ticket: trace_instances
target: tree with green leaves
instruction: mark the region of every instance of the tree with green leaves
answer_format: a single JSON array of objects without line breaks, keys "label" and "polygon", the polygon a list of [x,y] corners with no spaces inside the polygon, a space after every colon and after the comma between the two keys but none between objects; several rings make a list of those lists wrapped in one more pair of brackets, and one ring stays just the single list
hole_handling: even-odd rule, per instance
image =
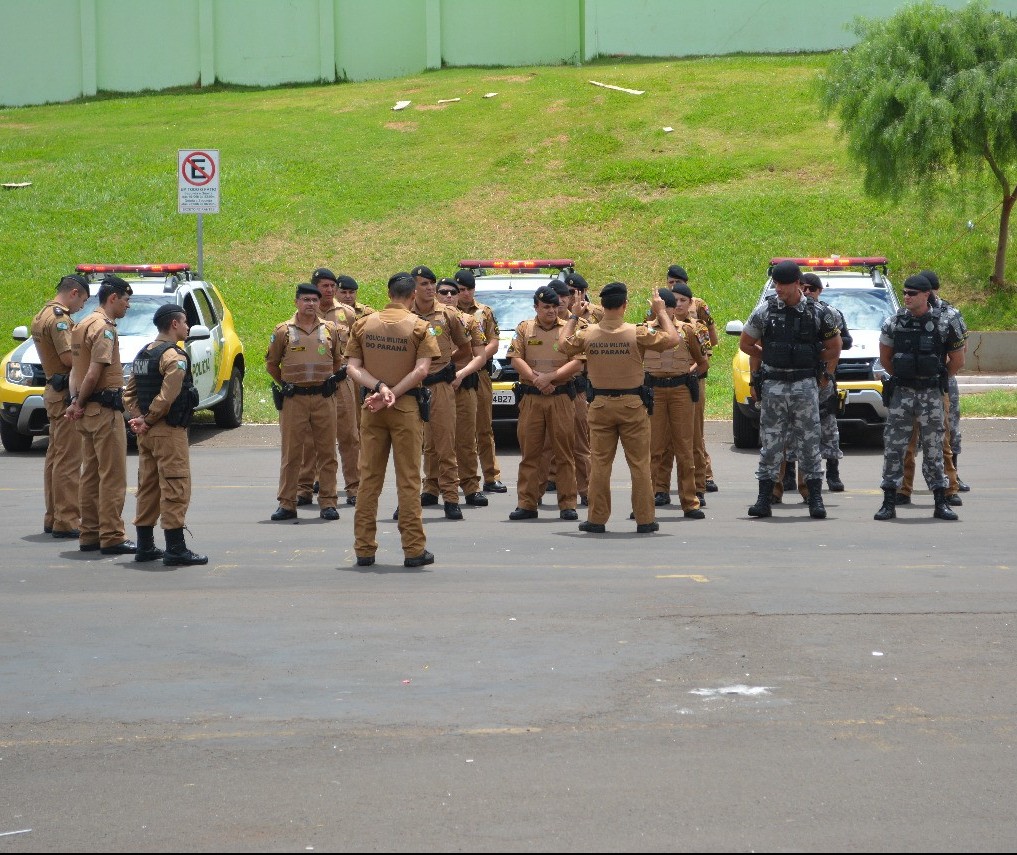
[{"label": "tree with green leaves", "polygon": [[923,191],[991,176],[1001,189],[1002,198],[997,247],[991,282],[1003,286],[1011,214],[1017,195],[1017,19],[990,9],[986,0],[976,0],[958,10],[924,1],[904,8],[888,19],[857,19],[853,28],[860,39],[854,47],[834,56],[820,84],[822,102],[828,114],[838,114],[851,157],[864,167],[866,192],[898,199],[909,191]]}]

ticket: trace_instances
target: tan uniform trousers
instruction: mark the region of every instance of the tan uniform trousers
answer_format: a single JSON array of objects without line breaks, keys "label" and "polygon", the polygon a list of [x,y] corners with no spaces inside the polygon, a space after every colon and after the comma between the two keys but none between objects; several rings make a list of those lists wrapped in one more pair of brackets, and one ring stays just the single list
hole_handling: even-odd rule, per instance
[{"label": "tan uniform trousers", "polygon": [[[345,492],[349,496],[356,497],[359,486],[359,462],[360,448],[358,412],[360,408],[360,401],[356,391],[356,386],[350,378],[339,384],[336,393],[333,397],[336,407],[336,434]],[[298,483],[297,495],[301,497],[311,497],[313,492],[313,481],[318,480],[316,468],[316,454],[313,440],[309,435],[305,440],[302,453],[300,477]]]},{"label": "tan uniform trousers", "polygon": [[191,484],[187,428],[178,426],[173,427],[160,420],[143,435],[138,437],[138,482],[134,525],[139,527],[154,526],[158,520],[162,529],[182,529],[185,525],[185,519],[191,496]]},{"label": "tan uniform trousers", "polygon": [[97,542],[103,547],[117,546],[126,540],[124,522],[122,517],[126,496],[127,477],[126,462],[127,443],[126,426],[121,412],[92,403],[87,403],[83,417],[75,422],[81,437],[81,450],[82,466],[79,484],[80,544],[93,544]]},{"label": "tan uniform trousers", "polygon": [[459,503],[459,480],[456,453],[456,425],[457,411],[454,391],[449,383],[439,382],[430,386],[431,400],[429,421],[424,425],[423,448],[424,452],[422,492],[440,496],[444,502]]},{"label": "tan uniform trousers", "polygon": [[455,392],[456,410],[456,455],[459,483],[465,495],[470,495],[481,491],[480,474],[478,464],[477,421],[478,400],[475,390],[465,390],[461,388]]},{"label": "tan uniform trousers", "polygon": [[[587,497],[589,488],[591,448],[588,421],[588,411],[589,405],[584,390],[577,393],[573,406],[573,458],[578,496]],[[545,439],[544,456],[544,470],[547,474],[544,487],[547,479],[557,481],[557,456],[552,453],[553,449],[550,436]]]},{"label": "tan uniform trousers", "polygon": [[700,377],[699,384],[699,400],[695,405],[696,409],[695,432],[693,442],[693,448],[695,460],[695,475],[696,491],[703,493],[706,488],[706,481],[713,479],[712,461],[706,447],[705,436],[705,415],[707,390],[705,377]]},{"label": "tan uniform trousers", "polygon": [[650,419],[638,395],[624,395],[619,397],[598,396],[588,408],[588,422],[590,430],[591,460],[588,521],[595,524],[606,524],[611,514],[611,495],[610,482],[613,463],[620,439],[630,472],[631,482],[631,502],[637,524],[653,523],[655,515],[650,464]]},{"label": "tan uniform trousers", "polygon": [[361,415],[361,484],[354,516],[355,554],[359,557],[373,556],[379,547],[376,538],[378,505],[385,478],[390,450],[394,459],[399,512],[398,526],[405,557],[416,557],[425,551],[426,542],[419,496],[423,426],[415,400],[411,399],[413,410],[387,408],[374,413],[364,409]]},{"label": "tan uniform trousers", "polygon": [[669,492],[672,461],[677,456],[679,494],[681,507],[685,511],[697,509],[700,503],[696,495],[696,476],[693,447],[696,417],[696,409],[687,386],[682,385],[675,387],[654,387],[654,411],[651,417],[651,467],[655,492]]},{"label": "tan uniform trousers", "polygon": [[319,481],[319,505],[322,509],[337,506],[337,481],[338,463],[336,451],[336,407],[333,399],[315,395],[296,395],[285,398],[279,417],[281,436],[281,460],[278,497],[280,507],[295,511],[298,485],[300,479],[304,444],[310,436],[314,449],[314,461]]},{"label": "tan uniform trousers", "polygon": [[521,455],[517,479],[517,507],[528,510],[537,510],[547,480],[546,447],[551,446],[551,458],[556,464],[555,476],[559,510],[576,509],[577,497],[574,451],[574,428],[575,410],[571,399],[565,394],[548,395],[538,394],[525,394],[520,400],[517,434]]},{"label": "tan uniform trousers", "polygon": [[477,401],[477,417],[476,421],[477,449],[484,483],[492,483],[501,479],[501,474],[497,459],[493,427],[493,383],[489,372],[485,368],[478,371],[479,385],[476,391]]},{"label": "tan uniform trousers", "polygon": [[67,407],[65,392],[56,392],[48,386],[44,395],[49,424],[49,437],[44,466],[44,498],[45,504],[44,527],[57,531],[70,531],[79,528],[78,495],[78,484],[81,462],[81,436],[74,423],[63,417]]},{"label": "tan uniform trousers", "polygon": [[[913,425],[911,436],[903,463],[904,471],[902,486],[898,493],[909,497],[912,493],[916,468],[916,457],[919,439],[919,428],[916,421]],[[944,432],[943,450],[944,454],[944,470],[949,481],[949,485],[946,491],[946,495],[956,495],[959,491],[959,487],[957,471],[953,459],[949,427]],[[950,409],[949,394],[943,394],[944,408],[944,421],[948,425]]]}]

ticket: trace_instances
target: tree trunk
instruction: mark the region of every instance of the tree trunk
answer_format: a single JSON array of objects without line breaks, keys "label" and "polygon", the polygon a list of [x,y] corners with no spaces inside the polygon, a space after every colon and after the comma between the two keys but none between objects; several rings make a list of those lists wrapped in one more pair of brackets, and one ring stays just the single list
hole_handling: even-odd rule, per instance
[{"label": "tree trunk", "polygon": [[1002,205],[994,270],[991,282],[1001,288],[1005,286],[1005,271],[1010,219],[1011,213],[1017,198],[1017,187],[1011,195],[1004,195]]}]

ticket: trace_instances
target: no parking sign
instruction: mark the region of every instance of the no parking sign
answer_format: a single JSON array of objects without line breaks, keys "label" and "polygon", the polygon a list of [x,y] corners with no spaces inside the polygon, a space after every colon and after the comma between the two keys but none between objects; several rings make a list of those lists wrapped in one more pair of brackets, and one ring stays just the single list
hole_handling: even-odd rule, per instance
[{"label": "no parking sign", "polygon": [[204,150],[178,150],[178,213],[219,213],[219,150],[206,149]]}]

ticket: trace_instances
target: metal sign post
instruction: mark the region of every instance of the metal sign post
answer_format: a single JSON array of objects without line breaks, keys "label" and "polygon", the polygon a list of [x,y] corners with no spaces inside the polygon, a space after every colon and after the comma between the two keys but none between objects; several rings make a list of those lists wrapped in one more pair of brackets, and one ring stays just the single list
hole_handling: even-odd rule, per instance
[{"label": "metal sign post", "polygon": [[204,150],[178,150],[178,213],[197,213],[197,270],[199,278],[203,280],[203,213],[219,213],[219,150],[206,149]]}]

